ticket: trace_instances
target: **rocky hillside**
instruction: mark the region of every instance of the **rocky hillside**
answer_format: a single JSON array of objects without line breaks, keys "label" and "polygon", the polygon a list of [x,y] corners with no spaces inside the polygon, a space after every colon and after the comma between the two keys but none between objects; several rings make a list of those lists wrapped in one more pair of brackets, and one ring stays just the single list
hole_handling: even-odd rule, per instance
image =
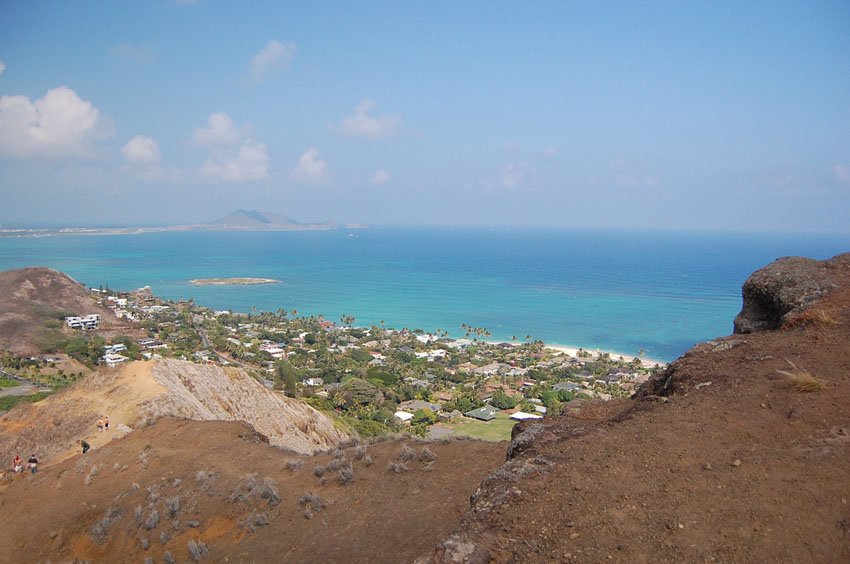
[{"label": "rocky hillside", "polygon": [[661,377],[649,383],[634,399],[605,403],[571,402],[563,416],[516,426],[505,464],[488,476],[477,489],[460,528],[420,558],[419,562],[550,562],[554,561],[681,562],[850,562],[850,257],[849,253],[824,262],[796,258],[782,259],[754,274],[744,285],[744,306],[735,323],[737,334],[700,344],[671,365]]},{"label": "rocky hillside", "polygon": [[[42,460],[48,462],[65,458],[77,452],[76,441],[83,438],[97,448],[133,429],[149,425],[161,417],[177,417],[199,420],[246,421],[267,437],[272,445],[306,453],[334,446],[350,438],[335,427],[329,418],[300,401],[290,399],[267,389],[238,369],[196,365],[187,361],[164,360],[155,362],[133,362],[119,369],[102,371],[92,374],[72,387],[35,404],[25,404],[0,417],[0,460],[12,460],[15,453],[28,454],[36,451]],[[109,433],[97,433],[96,420],[105,415],[109,415],[112,428]]]},{"label": "rocky hillside", "polygon": [[151,422],[163,416],[202,420],[246,421],[270,440],[270,444],[305,453],[335,446],[351,437],[335,428],[332,420],[301,401],[291,399],[265,388],[238,368],[224,368],[214,365],[200,365],[185,361],[165,360],[156,363],[152,369],[152,377],[166,392],[140,405],[140,414],[143,423]]},{"label": "rocky hillside", "polygon": [[63,327],[65,315],[86,315],[92,313],[100,314],[106,328],[118,328],[122,326],[111,311],[97,306],[91,296],[91,292],[84,286],[63,273],[45,267],[32,267],[0,272],[0,348],[8,349],[20,354],[33,354],[39,351],[39,343],[46,329]]}]

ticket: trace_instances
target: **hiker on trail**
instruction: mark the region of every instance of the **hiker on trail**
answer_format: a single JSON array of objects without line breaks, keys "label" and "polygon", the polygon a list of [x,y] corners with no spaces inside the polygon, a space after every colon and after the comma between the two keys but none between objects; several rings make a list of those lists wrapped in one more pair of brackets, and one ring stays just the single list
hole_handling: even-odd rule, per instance
[{"label": "hiker on trail", "polygon": [[15,473],[19,473],[22,471],[23,467],[23,462],[19,454],[16,454],[16,455],[13,462],[13,469]]},{"label": "hiker on trail", "polygon": [[104,428],[104,422],[102,418],[99,418],[97,424],[97,428],[99,432],[102,432]]},{"label": "hiker on trail", "polygon": [[110,417],[106,416],[104,422],[104,426],[107,431],[109,430],[109,418]]},{"label": "hiker on trail", "polygon": [[29,458],[27,462],[32,474],[36,474],[38,465],[39,462],[35,454],[32,454],[30,458]]},{"label": "hiker on trail", "polygon": [[82,440],[78,440],[78,442],[82,448],[82,454],[88,453],[86,452],[91,449],[90,444],[85,441],[86,440],[80,439]]}]

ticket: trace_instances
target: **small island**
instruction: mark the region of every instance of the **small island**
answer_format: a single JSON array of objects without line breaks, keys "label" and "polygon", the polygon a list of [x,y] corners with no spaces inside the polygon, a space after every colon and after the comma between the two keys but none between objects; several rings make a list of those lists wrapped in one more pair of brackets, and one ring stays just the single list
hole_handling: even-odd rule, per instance
[{"label": "small island", "polygon": [[276,284],[281,282],[280,280],[265,278],[239,277],[233,278],[207,278],[190,280],[190,284],[197,285],[249,285],[272,284]]}]

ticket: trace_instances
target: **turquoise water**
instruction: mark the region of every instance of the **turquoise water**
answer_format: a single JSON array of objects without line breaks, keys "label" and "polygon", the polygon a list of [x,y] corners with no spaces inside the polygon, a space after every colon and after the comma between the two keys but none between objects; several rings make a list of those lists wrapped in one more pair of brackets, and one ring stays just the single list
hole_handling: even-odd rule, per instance
[{"label": "turquoise water", "polygon": [[[849,236],[751,235],[581,231],[387,228],[354,231],[238,233],[175,232],[138,235],[0,239],[0,270],[40,264],[58,269],[89,285],[130,290],[149,284],[157,294],[171,299],[194,297],[199,304],[238,311],[287,309],[337,320],[343,314],[355,315],[358,325],[378,324],[382,319],[388,326],[445,330],[462,337],[461,323],[487,328],[495,339],[534,337],[552,343],[635,354],[642,348],[651,359],[672,360],[697,342],[731,333],[732,319],[741,306],[740,288],[749,273],[781,256],[800,255],[823,259],[850,250]],[[276,285],[215,287],[189,285],[190,279],[239,276],[283,279]]]}]

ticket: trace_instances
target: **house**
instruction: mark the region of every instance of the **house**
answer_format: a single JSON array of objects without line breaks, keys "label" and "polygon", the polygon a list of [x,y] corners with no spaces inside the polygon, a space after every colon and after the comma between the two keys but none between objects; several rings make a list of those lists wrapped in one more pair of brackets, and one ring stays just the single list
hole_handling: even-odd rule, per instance
[{"label": "house", "polygon": [[109,345],[103,347],[105,355],[115,354],[126,351],[127,347],[122,342],[117,344]]},{"label": "house", "polygon": [[547,409],[545,406],[541,405],[535,405],[534,408],[537,413],[541,414],[545,414],[547,413]]},{"label": "house", "polygon": [[519,421],[533,419],[542,419],[541,415],[532,414],[520,411],[518,411],[510,415],[510,419]]},{"label": "house", "polygon": [[560,382],[551,387],[555,391],[559,391],[574,392],[582,388],[579,384],[572,382]]},{"label": "house", "polygon": [[462,414],[459,410],[454,410],[450,412],[439,412],[438,417],[440,421],[449,421]]},{"label": "house", "polygon": [[498,373],[501,367],[500,363],[496,362],[493,362],[477,368],[473,370],[473,374],[489,376],[493,375]]},{"label": "house", "polygon": [[495,419],[498,409],[494,407],[487,405],[464,413],[464,416],[483,421],[490,421]]},{"label": "house", "polygon": [[394,413],[394,417],[403,423],[407,424],[411,422],[414,416],[413,414],[405,411],[398,411]]},{"label": "house", "polygon": [[479,366],[470,362],[466,362],[457,366],[457,372],[461,373],[465,373],[473,371],[477,369]]},{"label": "house", "polygon": [[68,327],[72,329],[80,329],[89,330],[96,329],[101,320],[99,314],[90,314],[82,317],[74,316],[65,317],[65,320]]},{"label": "house", "polygon": [[102,357],[102,361],[109,367],[114,367],[130,359],[119,354],[109,353],[111,354],[106,354]]},{"label": "house", "polygon": [[428,409],[434,412],[438,412],[442,409],[440,405],[416,399],[418,400],[411,400],[400,403],[399,408],[400,410],[414,412],[421,409]]},{"label": "house", "polygon": [[323,378],[317,377],[306,378],[302,383],[306,386],[323,386],[324,384]]}]

